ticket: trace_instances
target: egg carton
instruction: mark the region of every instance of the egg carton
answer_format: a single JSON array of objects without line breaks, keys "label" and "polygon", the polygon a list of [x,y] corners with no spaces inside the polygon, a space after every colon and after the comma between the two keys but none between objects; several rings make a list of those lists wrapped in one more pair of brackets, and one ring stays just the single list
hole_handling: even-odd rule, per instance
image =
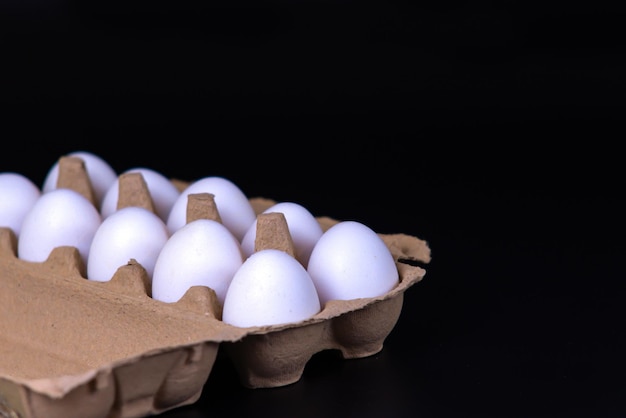
[{"label": "egg carton", "polygon": [[[393,255],[400,277],[399,285],[381,297],[328,302],[319,313],[304,321],[280,325],[242,328],[223,323],[215,291],[205,286],[192,286],[178,302],[168,303],[152,299],[146,270],[133,259],[119,268],[109,282],[86,281],[86,268],[77,249],[69,246],[55,248],[45,262],[28,262],[17,257],[17,238],[9,228],[0,228],[0,390],[0,417],[21,418],[129,418],[153,415],[198,401],[220,348],[232,359],[241,384],[249,388],[274,388],[298,382],[310,357],[323,350],[338,350],[344,358],[363,358],[381,351],[385,340],[396,324],[401,313],[405,291],[423,278],[426,272],[417,264],[430,263],[430,249],[426,242],[407,234],[379,234]],[[273,200],[260,197],[249,199],[257,214],[274,204]],[[339,221],[327,217],[317,217],[325,231]],[[174,180],[181,188],[185,183]]]}]

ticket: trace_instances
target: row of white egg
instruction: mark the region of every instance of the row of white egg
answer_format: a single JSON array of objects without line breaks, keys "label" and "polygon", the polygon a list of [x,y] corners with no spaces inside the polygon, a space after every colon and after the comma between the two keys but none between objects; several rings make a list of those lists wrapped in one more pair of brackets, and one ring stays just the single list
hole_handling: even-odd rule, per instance
[{"label": "row of white egg", "polygon": [[[163,302],[177,302],[192,285],[204,285],[213,289],[222,307],[222,321],[240,327],[272,325],[300,321],[317,314],[328,300],[342,300],[383,295],[397,285],[399,278],[395,262],[381,238],[370,228],[356,221],[341,221],[325,232],[308,209],[294,202],[278,202],[262,213],[283,213],[294,245],[294,256],[275,249],[254,250],[257,216],[245,194],[233,182],[221,177],[207,177],[193,182],[181,192],[165,177],[149,169],[137,169],[144,177],[154,203],[155,212],[138,207],[117,208],[118,176],[103,159],[87,152],[69,154],[82,158],[89,175],[100,210],[80,194],[70,189],[55,188],[58,165],[52,166],[41,190],[28,179],[16,173],[0,173],[0,225],[12,228],[18,239],[18,258],[35,262],[45,261],[53,247],[68,245],[76,247],[85,261],[88,280],[109,281],[119,267],[134,259],[144,267],[152,282],[152,297]],[[189,196],[196,193],[209,193],[214,196],[221,220],[200,219],[187,223],[186,209]]]}]

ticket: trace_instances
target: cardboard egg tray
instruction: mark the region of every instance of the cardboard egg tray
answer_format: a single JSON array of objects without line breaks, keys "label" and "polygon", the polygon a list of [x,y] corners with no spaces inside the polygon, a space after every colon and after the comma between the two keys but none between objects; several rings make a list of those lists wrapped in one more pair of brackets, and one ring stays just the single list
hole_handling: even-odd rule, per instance
[{"label": "cardboard egg tray", "polygon": [[[424,277],[426,270],[416,265],[430,262],[430,249],[425,241],[405,234],[380,234],[396,261],[400,277],[400,284],[382,297],[328,302],[318,314],[302,322],[275,326],[240,328],[223,323],[215,292],[204,285],[192,287],[177,303],[166,303],[151,298],[149,280],[143,267],[134,260],[119,268],[109,282],[86,281],[85,267],[76,248],[56,247],[45,262],[28,262],[17,257],[17,238],[9,228],[0,228],[0,399],[0,418],[127,418],[153,415],[197,401],[210,374],[220,348],[232,359],[242,385],[251,388],[272,388],[294,383],[299,380],[309,359],[322,350],[339,350],[344,358],[362,358],[379,352],[401,313],[405,291]],[[265,198],[250,198],[258,215],[276,202]],[[338,221],[327,217],[318,217],[320,223],[325,230]]]}]

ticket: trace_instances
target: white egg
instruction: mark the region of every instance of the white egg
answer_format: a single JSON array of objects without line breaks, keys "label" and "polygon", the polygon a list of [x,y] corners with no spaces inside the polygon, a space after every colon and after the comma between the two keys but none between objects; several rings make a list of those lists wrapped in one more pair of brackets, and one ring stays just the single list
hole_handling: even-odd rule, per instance
[{"label": "white egg", "polygon": [[25,260],[35,262],[42,262],[46,260],[54,248],[61,246],[72,246],[77,249],[86,265],[92,239],[101,222],[101,217],[99,212],[89,200],[79,193],[70,189],[56,189],[41,195],[24,218],[18,244],[18,257]]},{"label": "white egg", "polygon": [[94,236],[90,247],[87,268],[87,279],[95,281],[109,281],[114,275],[119,267],[127,264],[131,259],[135,259],[146,271],[149,278],[153,276],[154,266],[159,253],[169,238],[169,233],[163,220],[156,214],[144,208],[130,206],[118,210],[102,221]]},{"label": "white egg", "polygon": [[316,314],[320,311],[320,302],[314,285],[309,275],[302,265],[293,257],[283,251],[274,249],[265,249],[252,254],[243,264],[235,274],[228,289],[224,303],[222,317],[223,322],[240,327],[277,325],[305,320]]},{"label": "white egg", "polygon": [[[263,213],[283,213],[294,245],[296,259],[306,268],[312,250],[315,245],[324,232],[320,224],[308,209],[298,203],[290,202],[280,202],[266,209]],[[257,221],[256,219],[247,231],[242,240],[242,248],[246,257],[250,256],[255,250],[255,244],[257,229]]]},{"label": "white egg", "polygon": [[[81,158],[85,164],[85,169],[89,177],[97,203],[100,205],[106,193],[109,188],[117,178],[115,170],[101,157],[90,152],[84,151],[75,151],[66,155]],[[57,188],[57,183],[59,171],[59,162],[57,161],[50,169],[47,174],[42,187],[43,194]]]},{"label": "white egg", "polygon": [[206,286],[214,290],[219,302],[223,303],[226,292],[233,276],[243,262],[243,256],[239,242],[227,228],[218,221],[206,219],[198,219],[187,224],[172,234],[162,249],[155,263],[152,281],[152,297],[157,300],[168,302],[176,302],[193,286]]},{"label": "white egg", "polygon": [[315,285],[322,304],[330,300],[344,300],[382,296],[395,287],[399,282],[399,274],[393,256],[384,242],[374,231],[362,223],[354,221],[343,221],[334,225],[327,230],[318,241],[311,253],[307,269]]},{"label": "white egg", "polygon": [[167,221],[167,225],[171,234],[187,223],[187,209],[188,195],[194,193],[210,193],[214,195],[215,204],[219,213],[223,225],[227,227],[240,242],[249,227],[256,219],[256,214],[250,202],[247,197],[239,187],[230,180],[216,176],[212,176],[199,179],[189,185],[178,197],[171,210]]},{"label": "white egg", "polygon": [[[154,205],[155,212],[165,222],[174,203],[180,194],[179,189],[164,175],[150,168],[139,167],[127,170],[122,174],[138,172],[143,176]],[[106,218],[117,210],[119,191],[119,176],[118,180],[114,181],[107,191],[102,202],[100,209],[101,215]]]},{"label": "white egg", "polygon": [[23,220],[27,213],[31,209],[35,202],[39,199],[41,192],[37,185],[27,177],[18,173],[8,172],[0,173],[0,227],[6,227],[11,229],[18,238],[20,234]]}]

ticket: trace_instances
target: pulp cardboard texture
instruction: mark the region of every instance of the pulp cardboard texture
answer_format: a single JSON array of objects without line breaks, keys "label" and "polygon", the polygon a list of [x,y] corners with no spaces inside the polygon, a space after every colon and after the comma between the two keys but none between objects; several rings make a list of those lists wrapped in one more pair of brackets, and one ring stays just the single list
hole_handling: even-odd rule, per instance
[{"label": "pulp cardboard texture", "polygon": [[[132,258],[107,282],[87,281],[85,267],[77,250],[69,246],[55,248],[45,262],[30,262],[17,258],[17,237],[9,228],[0,228],[0,407],[1,418],[124,418],[149,416],[195,402],[199,398],[221,348],[232,359],[242,385],[251,388],[272,388],[298,382],[306,364],[315,353],[329,349],[339,350],[344,358],[360,358],[378,353],[400,316],[405,291],[424,277],[426,271],[415,264],[430,262],[430,249],[425,241],[405,234],[380,234],[396,261],[400,277],[400,284],[382,297],[328,302],[318,314],[302,322],[273,326],[241,328],[223,323],[215,292],[205,286],[194,286],[175,304],[151,299],[150,281],[144,268]],[[122,204],[153,208],[142,178],[130,177],[122,190],[128,190]],[[70,158],[66,163],[74,177],[59,174],[59,185],[79,184],[78,191],[93,200],[93,192],[85,184],[83,163]],[[188,211],[188,220],[209,216],[220,219],[211,194],[201,194]],[[257,245],[272,246],[271,234],[280,235],[286,225],[268,218],[270,234]],[[260,197],[249,199],[258,215],[276,202]],[[338,221],[328,217],[317,217],[325,231]],[[292,243],[290,237],[278,236],[276,242],[287,251]],[[179,188],[184,189],[186,182],[173,179]]]}]

